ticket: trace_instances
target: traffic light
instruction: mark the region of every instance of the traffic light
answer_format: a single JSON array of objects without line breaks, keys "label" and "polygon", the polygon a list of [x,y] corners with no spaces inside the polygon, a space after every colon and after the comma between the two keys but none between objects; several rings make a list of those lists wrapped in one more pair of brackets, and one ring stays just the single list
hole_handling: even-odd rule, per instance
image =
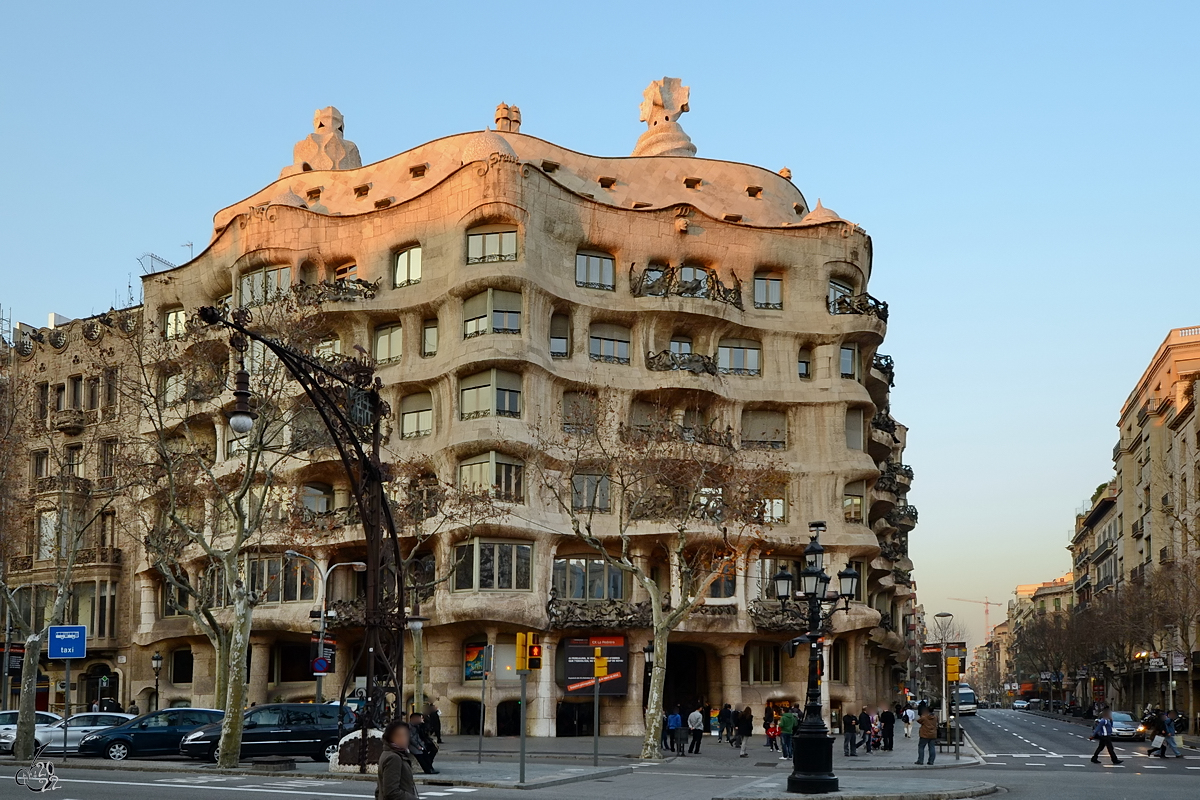
[{"label": "traffic light", "polygon": [[527,662],[527,635],[521,631],[516,634],[516,669],[519,671],[528,669]]},{"label": "traffic light", "polygon": [[960,667],[961,661],[960,657],[954,656],[946,658],[946,677],[947,681],[956,681],[960,680]]},{"label": "traffic light", "polygon": [[[540,643],[540,634],[530,632],[526,636],[526,649],[525,668],[531,670],[537,670],[542,668],[542,647]],[[520,645],[520,638],[518,641]]]}]

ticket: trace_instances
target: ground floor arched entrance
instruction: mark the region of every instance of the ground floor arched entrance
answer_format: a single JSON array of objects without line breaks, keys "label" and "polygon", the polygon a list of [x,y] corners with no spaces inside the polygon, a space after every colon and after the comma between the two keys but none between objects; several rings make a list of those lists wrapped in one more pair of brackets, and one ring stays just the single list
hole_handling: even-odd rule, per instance
[{"label": "ground floor arched entrance", "polygon": [[457,710],[458,733],[461,735],[478,736],[481,729],[481,705],[479,701],[473,700],[458,701]]},{"label": "ground floor arched entrance", "polygon": [[497,706],[497,736],[520,736],[520,702],[516,700],[502,701]]},{"label": "ground floor arched entrance", "polygon": [[590,698],[586,700],[564,699],[558,703],[556,714],[556,736],[561,737],[593,736],[594,711],[593,702]]},{"label": "ground floor arched entrance", "polygon": [[673,643],[668,645],[668,655],[664,689],[664,710],[668,712],[678,706],[686,713],[704,700],[709,692],[708,662],[706,650],[700,646]]}]

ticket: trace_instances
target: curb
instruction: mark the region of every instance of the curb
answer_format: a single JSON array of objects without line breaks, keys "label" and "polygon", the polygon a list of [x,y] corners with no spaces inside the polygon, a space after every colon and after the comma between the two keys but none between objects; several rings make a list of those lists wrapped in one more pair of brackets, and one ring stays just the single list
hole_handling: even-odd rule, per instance
[{"label": "curb", "polygon": [[[993,795],[1001,790],[996,784],[980,783],[974,785],[945,790],[904,792],[887,791],[883,792],[840,791],[830,796],[842,800],[955,800]],[[798,795],[783,792],[767,793],[732,794],[714,796],[711,800],[794,800]]]}]

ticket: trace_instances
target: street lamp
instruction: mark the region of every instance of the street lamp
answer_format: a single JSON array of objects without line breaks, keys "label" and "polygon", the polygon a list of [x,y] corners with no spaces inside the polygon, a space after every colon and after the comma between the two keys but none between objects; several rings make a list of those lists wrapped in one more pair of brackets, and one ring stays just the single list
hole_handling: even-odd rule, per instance
[{"label": "street lamp", "polygon": [[231,429],[235,432],[242,435],[250,432],[258,415],[251,408],[249,402],[251,395],[249,388],[249,374],[243,362],[235,374],[235,387],[233,394],[235,401],[233,409],[228,416],[228,421]]},{"label": "street lamp", "polygon": [[[294,550],[290,549],[285,551],[285,556],[291,559],[301,558],[313,564],[317,575],[321,576],[321,614],[318,637],[317,658],[324,658],[325,637],[327,618],[329,614],[327,598],[328,579],[333,570],[339,567],[348,566],[353,567],[356,572],[366,571],[367,566],[365,562],[356,561],[352,562],[342,562],[331,565],[322,572],[319,563],[311,557]],[[315,673],[315,687],[314,702],[318,704],[323,703],[323,678],[325,673]]]},{"label": "street lamp", "polygon": [[413,711],[424,714],[424,706],[423,685],[424,681],[423,658],[423,626],[430,618],[417,615],[409,615],[406,619],[406,625],[412,636],[413,644],[414,677],[415,681],[413,704]]},{"label": "street lamp", "polygon": [[[804,715],[793,736],[793,773],[788,777],[787,792],[810,794],[834,792],[838,790],[838,779],[833,772],[833,740],[823,719],[819,681],[821,629],[837,610],[848,611],[850,600],[856,595],[860,576],[851,566],[840,572],[838,593],[831,598],[828,589],[831,579],[824,569],[824,549],[819,542],[819,536],[826,529],[825,522],[810,522],[811,541],[805,551],[805,567],[799,575],[799,598],[805,605],[806,633],[788,642],[788,652],[793,658],[800,645],[807,644],[809,648],[808,683]],[[785,609],[795,584],[790,574],[782,569],[773,580],[781,608]]]},{"label": "street lamp", "polygon": [[949,700],[947,696],[946,655],[947,634],[953,618],[953,614],[949,612],[940,612],[934,615],[936,619],[942,620],[938,627],[940,636],[941,654],[940,652],[942,687],[942,720],[944,724],[948,722],[949,714]]},{"label": "street lamp", "polygon": [[160,709],[159,688],[160,675],[163,663],[163,658],[157,650],[151,658],[155,681],[154,710]]}]

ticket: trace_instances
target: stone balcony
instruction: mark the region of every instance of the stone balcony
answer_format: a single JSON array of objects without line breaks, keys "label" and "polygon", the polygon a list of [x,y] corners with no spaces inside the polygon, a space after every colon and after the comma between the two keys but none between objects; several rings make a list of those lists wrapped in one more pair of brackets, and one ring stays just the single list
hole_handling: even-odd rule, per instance
[{"label": "stone balcony", "polygon": [[40,477],[35,481],[34,488],[35,493],[39,495],[62,494],[85,496],[90,495],[93,487],[90,480],[70,475]]},{"label": "stone balcony", "polygon": [[81,434],[87,425],[87,415],[82,409],[62,409],[54,412],[52,423],[55,430],[70,436]]}]

